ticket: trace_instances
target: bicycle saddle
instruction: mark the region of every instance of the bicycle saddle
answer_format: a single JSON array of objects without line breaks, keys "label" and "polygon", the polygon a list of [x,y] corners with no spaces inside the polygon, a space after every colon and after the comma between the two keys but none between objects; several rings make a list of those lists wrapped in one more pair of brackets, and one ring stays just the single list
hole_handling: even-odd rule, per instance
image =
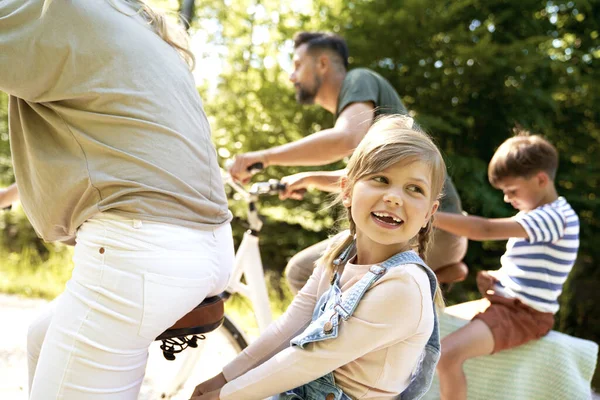
[{"label": "bicycle saddle", "polygon": [[171,327],[156,338],[156,340],[164,340],[173,338],[207,333],[216,329],[223,323],[224,317],[224,294],[206,298],[205,300],[181,318]]}]

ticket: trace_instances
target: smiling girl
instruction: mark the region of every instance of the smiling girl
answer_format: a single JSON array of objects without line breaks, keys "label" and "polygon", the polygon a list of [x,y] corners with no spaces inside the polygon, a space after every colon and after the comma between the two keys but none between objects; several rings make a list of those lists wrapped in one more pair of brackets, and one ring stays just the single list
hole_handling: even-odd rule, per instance
[{"label": "smiling girl", "polygon": [[271,395],[276,399],[393,399],[402,393],[402,400],[418,398],[428,389],[439,354],[439,337],[434,303],[443,304],[434,274],[422,260],[431,230],[431,219],[437,208],[446,169],[439,151],[426,134],[406,128],[406,118],[396,116],[382,119],[373,125],[350,159],[339,199],[346,209],[350,232],[341,234],[320,260],[313,274],[282,317],[272,324],[266,332],[225,368],[222,373],[198,386],[193,395],[193,399],[262,399]]}]

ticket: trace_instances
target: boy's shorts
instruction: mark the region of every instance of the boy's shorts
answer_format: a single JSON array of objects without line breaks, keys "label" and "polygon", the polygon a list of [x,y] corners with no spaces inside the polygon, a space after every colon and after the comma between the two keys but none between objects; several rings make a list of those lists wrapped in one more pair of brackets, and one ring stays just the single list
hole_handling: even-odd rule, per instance
[{"label": "boy's shorts", "polygon": [[485,297],[490,301],[490,305],[485,311],[474,316],[473,320],[478,319],[482,320],[491,330],[494,340],[494,348],[492,354],[496,353],[502,350],[513,348],[544,336],[552,329],[554,322],[554,317],[553,313],[546,313],[536,310],[531,307],[526,305],[516,298],[507,298],[496,295],[489,295]]}]

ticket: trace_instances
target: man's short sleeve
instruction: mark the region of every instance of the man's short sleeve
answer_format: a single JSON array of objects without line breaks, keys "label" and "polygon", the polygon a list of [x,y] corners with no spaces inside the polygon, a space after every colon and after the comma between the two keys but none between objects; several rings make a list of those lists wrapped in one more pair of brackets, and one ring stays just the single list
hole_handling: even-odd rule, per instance
[{"label": "man's short sleeve", "polygon": [[551,243],[561,239],[564,235],[566,224],[565,218],[555,209],[550,207],[541,207],[529,212],[521,212],[512,218],[524,228],[528,236],[530,243]]},{"label": "man's short sleeve", "polygon": [[348,72],[345,78],[338,102],[337,111],[338,116],[346,107],[353,103],[366,102],[372,102],[376,107],[379,97],[379,87],[375,77],[371,75],[368,71],[361,69],[356,69]]}]

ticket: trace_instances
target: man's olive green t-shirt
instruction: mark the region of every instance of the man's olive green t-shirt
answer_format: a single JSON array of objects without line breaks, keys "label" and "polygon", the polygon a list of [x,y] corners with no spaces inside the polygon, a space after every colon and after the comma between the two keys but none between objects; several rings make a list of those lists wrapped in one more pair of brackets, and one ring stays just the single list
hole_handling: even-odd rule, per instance
[{"label": "man's olive green t-shirt", "polygon": [[407,114],[407,111],[396,91],[386,79],[377,73],[368,69],[362,68],[358,68],[350,71],[345,76],[338,99],[336,114],[336,120],[343,110],[352,103],[363,102],[369,102],[373,103],[376,117],[380,115],[395,114]]},{"label": "man's olive green t-shirt", "polygon": [[0,90],[9,93],[9,128],[14,170],[23,207],[37,233],[47,241],[72,241],[78,227],[90,217],[109,210],[122,216],[175,224],[200,229],[212,229],[227,222],[231,219],[206,116],[190,71],[173,47],[163,41],[125,1],[53,0],[45,16],[40,18],[43,0],[1,0],[0,5]]},{"label": "man's olive green t-shirt", "polygon": [[[347,73],[343,82],[339,96],[335,118],[337,119],[344,109],[353,103],[368,102],[374,104],[375,118],[381,115],[398,114],[407,114],[407,111],[398,94],[389,82],[383,77],[377,73],[371,70],[363,68],[359,68],[351,70]],[[461,201],[450,177],[448,175],[443,189],[444,195],[441,200],[440,211],[459,213],[462,211]]]}]

